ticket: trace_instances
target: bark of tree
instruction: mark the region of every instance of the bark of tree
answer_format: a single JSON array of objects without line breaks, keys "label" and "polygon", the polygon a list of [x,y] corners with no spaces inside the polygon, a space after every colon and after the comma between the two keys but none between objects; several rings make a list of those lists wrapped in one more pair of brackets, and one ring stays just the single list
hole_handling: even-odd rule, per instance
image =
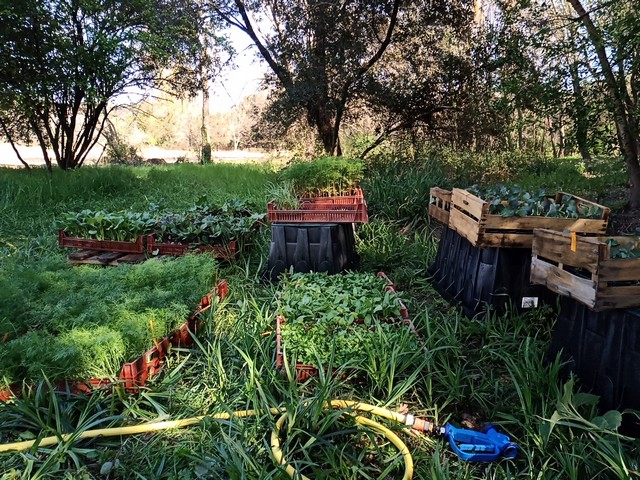
[{"label": "bark of tree", "polygon": [[626,85],[626,77],[623,67],[619,65],[620,82],[616,77],[607,54],[607,50],[602,33],[594,23],[590,15],[583,6],[580,0],[568,0],[586,29],[590,40],[594,47],[605,81],[613,115],[619,144],[624,157],[630,181],[629,207],[640,208],[640,140],[636,126],[638,122],[637,113],[626,107],[632,104]]},{"label": "bark of tree", "polygon": [[577,61],[573,61],[570,66],[570,70],[572,82],[572,91],[574,99],[574,103],[576,136],[576,140],[580,154],[584,160],[591,160],[591,155],[588,146],[588,128],[589,124],[587,107],[579,74]]}]

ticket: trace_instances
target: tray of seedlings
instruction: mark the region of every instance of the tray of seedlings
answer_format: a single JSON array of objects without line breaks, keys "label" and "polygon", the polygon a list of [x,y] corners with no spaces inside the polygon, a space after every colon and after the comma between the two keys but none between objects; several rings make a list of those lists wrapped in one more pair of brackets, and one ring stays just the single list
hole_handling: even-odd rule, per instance
[{"label": "tray of seedlings", "polygon": [[203,203],[198,204],[183,212],[169,212],[159,215],[153,229],[153,233],[148,237],[147,250],[151,255],[183,255],[189,251],[204,252],[212,252],[217,259],[227,259],[234,258],[240,250],[241,244],[245,244],[257,231],[265,217],[263,213],[253,212],[244,202],[236,201],[227,202],[220,206]]},{"label": "tray of seedlings", "polygon": [[466,189],[453,188],[448,226],[465,238],[475,247],[492,247],[531,248],[534,228],[542,228],[559,231],[567,230],[583,234],[600,235],[605,234],[611,209],[571,194],[560,192],[550,195],[543,190],[532,192],[526,191],[515,185],[510,187],[500,185],[496,187],[470,187]]},{"label": "tray of seedlings", "polygon": [[283,280],[279,298],[279,312],[276,318],[276,368],[283,369],[288,358],[295,358],[295,378],[299,381],[304,381],[318,374],[319,366],[324,368],[332,365],[333,372],[348,375],[351,367],[365,364],[371,355],[379,354],[392,343],[406,342],[410,350],[425,349],[405,306],[400,299],[391,281],[382,272],[378,275],[352,272],[342,275],[329,275],[325,273],[296,273]]},{"label": "tray of seedlings", "polygon": [[133,263],[145,260],[149,255],[156,256],[160,255],[179,256],[190,252],[195,253],[208,252],[219,259],[233,259],[256,232],[264,219],[265,214],[253,212],[244,202],[233,200],[217,206],[202,201],[184,211],[174,212],[162,212],[155,210],[143,212],[112,212],[87,210],[66,213],[57,221],[60,247],[80,249],[68,255],[70,263],[84,264],[117,265],[121,263]]},{"label": "tray of seedlings", "polygon": [[335,157],[324,157],[308,162],[297,162],[282,171],[282,182],[271,186],[270,193],[272,199],[267,206],[267,220],[273,223],[368,223],[367,207],[363,191],[358,185],[362,177],[363,167],[361,160]]},{"label": "tray of seedlings", "polygon": [[114,212],[86,209],[79,212],[67,212],[57,221],[59,246],[63,248],[74,248],[97,252],[111,252],[136,255],[144,254],[146,237],[155,223],[154,218],[148,213],[141,213],[124,211]]},{"label": "tray of seedlings", "polygon": [[203,321],[202,313],[214,304],[214,296],[224,297],[229,291],[225,281],[215,283],[216,260],[208,256],[189,255],[179,258],[124,265],[117,269],[107,269],[86,265],[73,267],[58,258],[44,260],[39,268],[28,275],[16,276],[19,280],[3,286],[2,303],[0,307],[0,328],[3,343],[0,349],[0,399],[6,399],[21,388],[21,382],[36,382],[44,378],[54,383],[68,382],[76,390],[89,390],[93,387],[119,384],[130,390],[142,385],[159,370],[171,346],[190,345],[193,335],[200,329]]},{"label": "tray of seedlings", "polygon": [[531,282],[544,285],[553,292],[576,299],[596,311],[615,309],[640,307],[640,236],[587,237],[565,232],[559,232],[536,228],[533,239],[531,273]]}]

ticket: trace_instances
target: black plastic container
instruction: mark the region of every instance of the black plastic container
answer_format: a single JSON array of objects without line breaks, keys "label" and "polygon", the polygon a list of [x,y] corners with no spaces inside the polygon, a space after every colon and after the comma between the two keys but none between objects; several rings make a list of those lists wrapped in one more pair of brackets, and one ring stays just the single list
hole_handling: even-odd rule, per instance
[{"label": "black plastic container", "polygon": [[272,281],[276,280],[279,274],[293,267],[293,271],[303,273],[312,271],[317,272],[339,273],[345,270],[357,268],[360,261],[355,249],[355,238],[352,224],[272,224],[272,237],[269,254],[267,275]]},{"label": "black plastic container", "polygon": [[[599,409],[603,412],[609,410],[640,409],[640,309],[621,309],[602,312],[594,312],[581,303],[563,296],[560,302],[560,310],[548,354],[549,360],[553,360],[558,353],[565,362],[564,373],[575,372],[581,386],[586,390],[600,396]],[[624,415],[622,432],[640,437],[640,421],[633,415]]]},{"label": "black plastic container", "polygon": [[466,239],[450,228],[445,228],[442,232],[435,263],[428,269],[433,285],[440,294],[451,303],[460,303],[464,314],[471,317],[483,311],[487,306],[498,311],[505,311],[510,304],[518,311],[523,311],[546,303],[555,304],[555,296],[544,287],[530,284],[531,249],[515,248],[485,248],[475,247]]}]

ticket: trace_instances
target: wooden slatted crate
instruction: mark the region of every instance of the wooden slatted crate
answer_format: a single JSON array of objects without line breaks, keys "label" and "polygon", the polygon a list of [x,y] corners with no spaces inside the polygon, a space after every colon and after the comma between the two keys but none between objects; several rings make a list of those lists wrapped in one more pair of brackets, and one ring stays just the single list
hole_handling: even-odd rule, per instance
[{"label": "wooden slatted crate", "polygon": [[556,293],[573,298],[596,311],[615,309],[640,307],[640,258],[611,258],[611,248],[606,242],[614,240],[625,246],[629,242],[640,245],[639,237],[590,237],[576,236],[572,240],[572,234],[557,232],[545,229],[536,229],[534,233],[532,252],[531,281],[545,286]]},{"label": "wooden slatted crate", "polygon": [[430,190],[430,202],[428,210],[428,215],[447,226],[449,223],[452,192],[438,187],[432,187]]},{"label": "wooden slatted crate", "polygon": [[[591,207],[599,207],[601,211],[601,217],[597,219],[587,218],[567,218],[532,216],[520,217],[506,217],[489,213],[490,204],[463,189],[453,188],[452,193],[449,227],[456,231],[474,246],[483,247],[531,248],[533,237],[533,230],[537,228],[559,231],[567,230],[580,233],[596,235],[604,235],[606,231],[610,214],[609,208],[570,194],[579,209]],[[560,203],[562,198],[566,193],[560,192],[555,195],[555,203]]]}]

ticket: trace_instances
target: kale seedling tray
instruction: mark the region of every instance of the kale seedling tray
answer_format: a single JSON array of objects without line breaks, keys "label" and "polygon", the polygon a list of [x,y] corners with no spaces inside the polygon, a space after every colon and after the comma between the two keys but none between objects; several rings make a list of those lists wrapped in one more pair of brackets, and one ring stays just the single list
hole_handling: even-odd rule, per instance
[{"label": "kale seedling tray", "polygon": [[[579,211],[596,207],[600,209],[601,215],[599,219],[587,218],[567,218],[536,216],[508,217],[489,213],[490,204],[464,189],[454,188],[452,191],[449,227],[465,238],[475,247],[490,247],[531,248],[533,240],[533,229],[540,228],[561,231],[567,230],[579,233],[595,235],[605,235],[611,209],[570,194]],[[566,193],[560,192],[555,195],[555,202],[559,204]]]},{"label": "kale seedling tray", "polygon": [[62,248],[74,248],[97,251],[103,251],[138,254],[144,253],[145,247],[146,236],[138,236],[135,242],[105,240],[82,238],[68,236],[64,230],[60,229],[58,233],[59,246]]},{"label": "kale seedling tray", "polygon": [[147,241],[147,253],[154,255],[160,255],[179,256],[184,255],[188,252],[213,252],[216,259],[231,259],[236,257],[238,253],[238,245],[236,240],[232,240],[223,245],[215,245],[211,246],[203,245],[195,245],[176,243],[171,243],[157,242],[152,234]]},{"label": "kale seedling tray", "polygon": [[368,216],[366,203],[362,189],[358,188],[348,195],[320,197],[307,197],[300,199],[300,209],[288,210],[278,209],[273,201],[267,204],[267,220],[273,223],[368,223]]},{"label": "kale seedling tray", "polygon": [[[221,301],[228,295],[229,289],[227,281],[222,279],[211,292],[203,297],[192,315],[171,335],[155,343],[155,345],[135,360],[124,364],[121,369],[118,378],[115,382],[109,379],[94,378],[83,381],[76,381],[69,384],[70,390],[74,393],[86,394],[90,393],[96,388],[112,388],[115,384],[122,385],[128,393],[137,393],[140,387],[144,386],[148,380],[159,372],[169,351],[170,347],[187,347],[194,343],[192,334],[196,334],[203,324],[201,314],[211,308],[213,299],[216,295]],[[0,392],[0,401],[7,401],[21,393],[22,385],[15,385]],[[67,387],[61,381],[57,386],[62,390]]]},{"label": "kale seedling tray", "polygon": [[586,237],[536,228],[533,239],[531,273],[531,282],[543,285],[553,292],[575,299],[595,311],[625,308],[640,308],[640,258],[612,258],[613,245],[618,245],[625,249],[629,243],[637,249],[639,237]]},{"label": "kale seedling tray", "polygon": [[[428,351],[422,338],[417,331],[409,315],[408,310],[402,301],[399,300],[401,319],[386,319],[384,323],[394,324],[407,327],[413,332],[426,354]],[[286,321],[286,319],[280,315],[276,315],[276,351],[275,364],[277,369],[281,371],[284,366],[284,355],[281,328]],[[298,382],[303,382],[316,375],[320,372],[317,367],[310,364],[296,363],[295,368],[295,377]],[[382,272],[376,274],[387,282],[385,290],[397,293],[394,283]],[[358,323],[357,319],[354,323]]]}]

